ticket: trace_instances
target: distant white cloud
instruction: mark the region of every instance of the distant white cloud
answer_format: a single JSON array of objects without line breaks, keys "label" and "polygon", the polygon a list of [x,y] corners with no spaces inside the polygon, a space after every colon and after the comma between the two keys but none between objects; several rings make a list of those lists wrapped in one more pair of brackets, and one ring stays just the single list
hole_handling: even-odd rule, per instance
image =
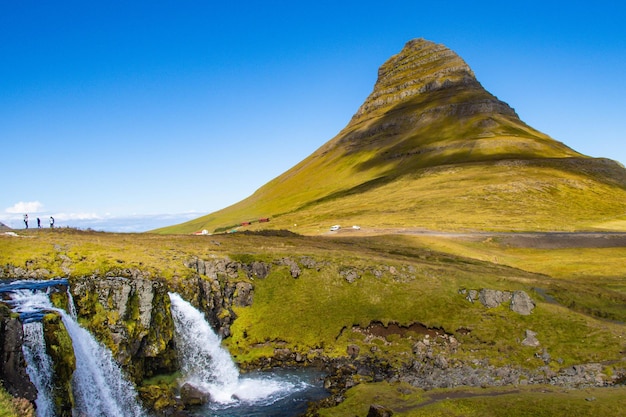
[{"label": "distant white cloud", "polygon": [[180,214],[162,214],[134,215],[115,217],[110,216],[78,219],[72,219],[62,220],[56,224],[61,227],[66,226],[75,227],[83,229],[90,229],[99,231],[118,232],[143,232],[184,222],[200,216],[202,214],[196,213],[182,213]]},{"label": "distant white cloud", "polygon": [[73,220],[99,220],[103,218],[95,213],[58,213],[52,215],[58,220],[68,221]]},{"label": "distant white cloud", "polygon": [[38,201],[31,202],[19,202],[15,204],[11,207],[5,209],[6,213],[16,214],[17,213],[23,214],[28,213],[37,213],[43,211],[43,204]]}]

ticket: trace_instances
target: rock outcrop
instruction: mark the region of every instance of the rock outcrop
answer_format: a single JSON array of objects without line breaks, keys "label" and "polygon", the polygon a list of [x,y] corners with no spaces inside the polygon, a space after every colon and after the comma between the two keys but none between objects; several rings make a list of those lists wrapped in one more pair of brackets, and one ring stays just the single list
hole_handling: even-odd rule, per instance
[{"label": "rock outcrop", "polygon": [[180,392],[181,400],[185,406],[196,406],[208,403],[210,400],[210,394],[205,392],[201,390],[189,383],[186,383],[181,386]]},{"label": "rock outcrop", "polygon": [[194,270],[196,274],[178,282],[173,286],[172,290],[179,293],[197,308],[205,313],[207,320],[221,337],[226,337],[230,335],[230,327],[236,317],[232,306],[247,306],[253,302],[253,285],[247,280],[262,279],[268,275],[271,268],[271,264],[255,261],[248,264],[226,258],[220,259],[203,260],[195,257],[185,262],[185,266]]},{"label": "rock outcrop", "polygon": [[0,379],[9,393],[14,396],[24,398],[31,401],[35,400],[37,396],[37,391],[34,385],[32,384],[26,371],[26,364],[22,350],[23,338],[22,322],[16,317],[11,317],[10,313],[6,306],[0,305]]},{"label": "rock outcrop", "polygon": [[369,409],[368,412],[367,417],[390,417],[393,415],[393,411],[390,409],[384,406],[376,404],[372,404]]},{"label": "rock outcrop", "polygon": [[459,293],[472,303],[478,301],[484,306],[488,308],[496,308],[503,304],[509,303],[510,310],[522,315],[528,315],[532,313],[536,305],[530,296],[524,291],[505,291],[489,289],[483,289],[479,290],[471,289],[460,289]]},{"label": "rock outcrop", "polygon": [[532,312],[535,307],[535,304],[531,297],[524,291],[515,291],[512,295],[510,309],[515,312],[522,315],[528,315]]},{"label": "rock outcrop", "polygon": [[[423,39],[415,39],[406,43],[401,52],[393,56],[378,69],[378,78],[373,91],[353,117],[353,121],[389,108],[399,103],[407,101],[416,96],[435,93],[439,90],[458,87],[478,89],[482,89],[472,70],[461,57],[443,45],[434,43]],[[484,98],[477,101],[462,103],[459,107],[449,104],[428,110],[433,114],[443,112],[447,114],[466,116],[480,112],[485,113],[500,113],[517,118],[515,111],[506,104],[493,97],[489,99]]]},{"label": "rock outcrop", "polygon": [[[280,273],[295,280],[330,266],[342,280],[356,286],[369,274],[379,279],[385,276],[400,283],[415,279],[415,270],[411,265],[403,266],[378,265],[365,268],[321,262],[309,257],[279,259],[267,261],[193,257],[184,262],[189,274],[174,277],[166,282],[146,272],[128,269],[112,272],[105,276],[95,275],[69,278],[70,287],[80,322],[111,349],[116,359],[137,385],[154,375],[174,373],[178,368],[173,335],[174,329],[168,292],[176,292],[203,311],[214,329],[224,337],[230,335],[230,326],[236,318],[235,307],[250,306],[254,301],[254,283],[267,278],[270,273]],[[359,333],[354,340],[372,344],[370,349],[351,341],[340,358],[327,358],[323,349],[313,348],[308,352],[297,352],[289,346],[274,345],[273,353],[249,366],[294,366],[317,365],[325,367],[330,375],[327,384],[333,394],[333,400],[340,401],[345,390],[363,381],[402,381],[424,389],[466,386],[493,386],[514,384],[539,383],[568,386],[601,386],[620,375],[606,376],[601,365],[589,364],[575,366],[556,372],[549,365],[554,365],[547,346],[533,354],[546,365],[538,369],[521,369],[517,366],[492,366],[488,360],[459,359],[456,354],[463,341],[450,333],[418,323],[402,326],[396,323],[373,322],[363,328],[354,326],[351,331]],[[71,397],[68,384],[72,374],[72,358],[65,330],[58,315],[50,314],[44,317],[46,343],[53,347],[57,392],[54,397],[68,399],[57,403],[57,415],[71,415]],[[15,393],[33,400],[33,392],[24,379],[24,359],[21,355],[21,323],[4,308],[0,313],[0,351],[3,360],[0,377],[6,381],[7,369],[12,369],[11,386],[19,388]],[[162,415],[170,415],[185,404],[199,404],[209,400],[204,394],[188,386],[181,389],[165,384],[144,385],[139,388],[141,398],[149,407]],[[519,314],[531,314],[535,305],[531,297],[524,291],[506,291],[482,288],[458,291],[465,298],[489,308],[507,307]],[[409,334],[414,340],[393,365],[383,357],[377,357],[376,345],[385,346]],[[57,291],[50,297],[54,304],[67,309],[69,301],[67,291]],[[541,346],[535,332],[527,329],[522,345],[535,348]],[[27,276],[32,272],[24,268],[23,274]]]},{"label": "rock outcrop", "polygon": [[174,349],[172,316],[169,309],[170,303],[167,288],[161,281],[146,278],[138,271],[128,271],[128,276],[109,276],[105,277],[93,276],[76,278],[71,281],[71,288],[77,312],[87,327],[96,337],[110,348],[116,360],[136,382],[160,373],[173,372],[176,368],[176,355]]}]

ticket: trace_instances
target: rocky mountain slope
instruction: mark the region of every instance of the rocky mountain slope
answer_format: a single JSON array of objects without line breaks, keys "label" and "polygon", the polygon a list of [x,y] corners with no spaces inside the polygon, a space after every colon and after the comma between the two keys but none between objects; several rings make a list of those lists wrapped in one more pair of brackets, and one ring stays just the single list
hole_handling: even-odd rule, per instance
[{"label": "rocky mountain slope", "polygon": [[378,227],[423,227],[436,229],[571,230],[602,228],[624,228],[626,224],[626,170],[614,161],[587,157],[525,124],[511,107],[484,89],[463,59],[445,46],[418,38],[407,43],[403,49],[380,67],[373,91],[341,132],[300,163],[262,187],[246,199],[230,207],[180,225],[158,230],[164,233],[191,233],[199,230],[222,231],[246,223],[247,228],[268,228],[268,224],[254,223],[261,218],[271,218],[271,228],[288,228],[300,233],[317,233],[336,223]]}]

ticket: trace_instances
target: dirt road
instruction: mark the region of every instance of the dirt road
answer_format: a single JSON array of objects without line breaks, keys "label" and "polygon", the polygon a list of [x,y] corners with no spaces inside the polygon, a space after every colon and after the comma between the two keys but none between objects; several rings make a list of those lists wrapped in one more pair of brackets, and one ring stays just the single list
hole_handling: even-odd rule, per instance
[{"label": "dirt road", "polygon": [[454,239],[458,239],[479,241],[491,238],[495,239],[502,244],[518,247],[524,247],[544,249],[579,248],[597,248],[626,247],[626,232],[620,232],[450,232],[434,231],[416,228],[401,228],[387,229],[364,228],[360,230],[342,229],[335,233],[339,235],[348,236],[396,234],[430,236]]}]

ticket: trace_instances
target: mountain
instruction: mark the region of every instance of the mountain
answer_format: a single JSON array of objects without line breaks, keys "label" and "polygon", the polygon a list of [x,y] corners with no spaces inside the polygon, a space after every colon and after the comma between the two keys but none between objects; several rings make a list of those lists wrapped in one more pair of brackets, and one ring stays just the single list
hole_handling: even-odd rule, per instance
[{"label": "mountain", "polygon": [[[242,229],[281,228],[307,234],[325,232],[332,224],[359,225],[366,229],[421,228],[444,230],[626,230],[626,169],[610,159],[587,157],[525,124],[511,107],[484,89],[463,59],[445,46],[422,39],[408,41],[403,49],[380,67],[373,91],[341,132],[297,165],[258,189],[253,195],[227,208],[185,223],[156,230],[160,233],[191,233],[201,230],[224,231],[238,226]],[[270,223],[257,221],[270,218]]]}]

